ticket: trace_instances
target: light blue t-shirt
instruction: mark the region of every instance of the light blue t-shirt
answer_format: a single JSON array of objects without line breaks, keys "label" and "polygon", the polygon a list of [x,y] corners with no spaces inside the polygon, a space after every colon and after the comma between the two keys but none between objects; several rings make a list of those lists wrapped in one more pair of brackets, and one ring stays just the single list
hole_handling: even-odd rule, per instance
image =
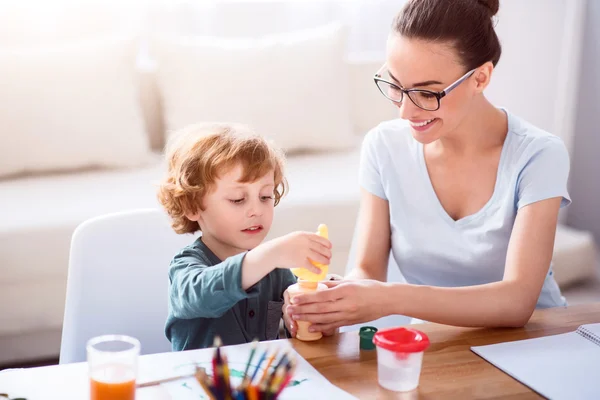
[{"label": "light blue t-shirt", "polygon": [[[391,248],[392,254],[407,282],[413,284],[447,287],[469,286],[501,281],[503,277],[509,240],[518,210],[526,205],[549,198],[562,197],[561,208],[570,204],[567,183],[569,171],[569,155],[561,139],[542,130],[507,112],[508,118],[508,132],[502,149],[494,192],[488,202],[476,213],[455,221],[444,210],[431,184],[424,158],[423,145],[413,138],[405,122],[394,120],[382,123],[367,134],[362,145],[360,183],[367,191],[389,202],[391,231]],[[566,305],[550,266],[537,305],[538,309]]]}]

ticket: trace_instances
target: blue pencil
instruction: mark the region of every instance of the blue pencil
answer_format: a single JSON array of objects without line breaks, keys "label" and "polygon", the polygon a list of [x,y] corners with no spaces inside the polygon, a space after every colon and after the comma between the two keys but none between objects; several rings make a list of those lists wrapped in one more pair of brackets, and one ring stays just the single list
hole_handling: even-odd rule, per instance
[{"label": "blue pencil", "polygon": [[257,364],[255,369],[250,379],[250,383],[254,381],[255,378],[258,373],[260,367],[266,358],[267,357],[268,349],[263,352],[263,353]]}]

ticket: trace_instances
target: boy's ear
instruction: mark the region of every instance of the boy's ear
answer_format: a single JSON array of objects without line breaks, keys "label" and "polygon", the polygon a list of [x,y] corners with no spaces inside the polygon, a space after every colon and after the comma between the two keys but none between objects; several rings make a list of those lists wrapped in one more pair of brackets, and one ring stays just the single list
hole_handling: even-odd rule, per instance
[{"label": "boy's ear", "polygon": [[190,204],[188,206],[184,206],[185,210],[184,214],[186,218],[192,221],[198,222],[201,216],[201,210],[199,206]]},{"label": "boy's ear", "polygon": [[200,218],[200,210],[196,210],[195,212],[185,212],[185,217],[191,221],[195,221],[198,222]]},{"label": "boy's ear", "polygon": [[184,214],[187,219],[191,221],[199,222],[201,215],[202,211],[200,205],[195,197],[191,199],[186,199],[186,201],[181,205],[184,210]]}]

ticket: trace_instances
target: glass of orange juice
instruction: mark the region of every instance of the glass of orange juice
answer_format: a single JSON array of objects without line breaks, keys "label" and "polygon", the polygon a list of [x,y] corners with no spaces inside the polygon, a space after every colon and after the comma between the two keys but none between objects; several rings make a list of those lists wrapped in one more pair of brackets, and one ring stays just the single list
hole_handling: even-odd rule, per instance
[{"label": "glass of orange juice", "polygon": [[140,342],[135,338],[123,335],[106,335],[90,339],[87,344],[87,359],[89,368],[90,386],[90,400],[135,400],[137,367],[140,350]]}]

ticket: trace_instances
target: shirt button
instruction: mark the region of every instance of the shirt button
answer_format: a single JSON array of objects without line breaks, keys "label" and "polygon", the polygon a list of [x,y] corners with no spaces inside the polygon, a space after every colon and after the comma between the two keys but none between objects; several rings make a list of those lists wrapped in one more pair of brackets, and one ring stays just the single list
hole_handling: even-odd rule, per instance
[{"label": "shirt button", "polygon": [[252,318],[255,316],[255,312],[254,310],[250,310],[249,313],[249,317]]}]

